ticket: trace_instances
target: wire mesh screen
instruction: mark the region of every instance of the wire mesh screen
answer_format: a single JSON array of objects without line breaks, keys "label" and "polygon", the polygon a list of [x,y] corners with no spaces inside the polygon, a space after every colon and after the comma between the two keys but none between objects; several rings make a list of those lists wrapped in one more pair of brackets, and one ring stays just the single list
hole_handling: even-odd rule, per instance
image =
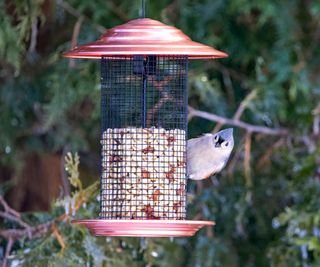
[{"label": "wire mesh screen", "polygon": [[101,98],[102,126],[101,142],[102,146],[101,201],[100,218],[107,219],[186,219],[186,145],[187,123],[187,56],[134,56],[128,57],[102,58]]}]

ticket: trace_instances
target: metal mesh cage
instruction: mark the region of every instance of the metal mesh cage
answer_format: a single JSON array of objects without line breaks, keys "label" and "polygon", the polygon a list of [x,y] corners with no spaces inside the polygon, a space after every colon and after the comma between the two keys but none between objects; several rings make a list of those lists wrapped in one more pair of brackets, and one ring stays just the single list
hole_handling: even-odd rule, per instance
[{"label": "metal mesh cage", "polygon": [[187,73],[188,61],[187,56],[134,56],[132,57],[110,57],[101,59],[101,123],[102,127],[101,140],[102,165],[101,172],[101,202],[100,219],[186,219],[186,146],[187,124]]}]

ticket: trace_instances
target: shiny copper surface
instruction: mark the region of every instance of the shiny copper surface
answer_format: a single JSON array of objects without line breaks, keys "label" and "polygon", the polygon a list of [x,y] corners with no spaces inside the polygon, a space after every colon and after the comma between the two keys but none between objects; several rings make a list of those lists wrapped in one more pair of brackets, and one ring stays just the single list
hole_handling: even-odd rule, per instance
[{"label": "shiny copper surface", "polygon": [[205,226],[211,226],[216,223],[209,221],[199,221],[177,220],[113,220],[91,219],[83,219],[81,220],[73,220],[72,223],[77,224],[83,225],[88,228],[91,232],[97,236],[129,236],[152,237],[181,237],[192,236],[200,229]]},{"label": "shiny copper surface", "polygon": [[211,47],[193,41],[180,30],[174,27],[166,25],[158,21],[147,18],[132,20],[122,25],[117,26],[109,30],[95,42],[87,44],[77,47],[70,51],[64,53],[64,57],[81,58],[99,58],[103,56],[110,56],[151,55],[188,55],[189,59],[220,58],[227,57],[226,53],[217,50]]}]

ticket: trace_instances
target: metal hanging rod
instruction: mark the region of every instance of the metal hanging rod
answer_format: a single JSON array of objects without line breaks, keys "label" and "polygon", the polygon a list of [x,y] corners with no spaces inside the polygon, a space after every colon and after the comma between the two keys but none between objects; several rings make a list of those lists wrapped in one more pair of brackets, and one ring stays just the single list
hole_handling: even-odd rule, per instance
[{"label": "metal hanging rod", "polygon": [[145,0],[142,0],[141,3],[141,17],[144,18],[145,18],[145,13],[146,5]]}]

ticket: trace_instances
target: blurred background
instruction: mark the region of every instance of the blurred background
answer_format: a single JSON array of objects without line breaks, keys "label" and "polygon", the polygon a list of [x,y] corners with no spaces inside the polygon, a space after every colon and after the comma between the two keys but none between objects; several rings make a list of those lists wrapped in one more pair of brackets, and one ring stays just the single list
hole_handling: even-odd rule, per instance
[{"label": "blurred background", "polygon": [[[185,266],[190,267],[229,266],[282,266],[320,266],[320,147],[319,143],[320,125],[320,48],[320,2],[308,0],[258,1],[232,0],[195,0],[147,1],[146,15],[180,29],[193,39],[228,53],[229,58],[212,61],[194,61],[190,63],[189,82],[189,103],[190,107],[189,138],[224,127],[234,127],[235,147],[229,163],[222,173],[201,183],[189,182],[189,192],[193,194],[188,207],[188,219],[216,220],[216,227],[202,230],[193,238],[162,239],[140,238],[96,238],[80,227],[70,226],[70,218],[94,218],[98,216],[98,202],[100,111],[100,66],[97,60],[77,60],[62,58],[61,54],[75,46],[96,40],[107,29],[139,17],[141,1],[117,0],[35,0],[31,1],[1,0],[0,5],[0,204],[0,256],[3,266]],[[200,114],[197,110],[220,116],[217,120]],[[68,152],[80,154],[80,165],[77,157],[66,156]],[[226,125],[223,118],[230,119]]]}]

